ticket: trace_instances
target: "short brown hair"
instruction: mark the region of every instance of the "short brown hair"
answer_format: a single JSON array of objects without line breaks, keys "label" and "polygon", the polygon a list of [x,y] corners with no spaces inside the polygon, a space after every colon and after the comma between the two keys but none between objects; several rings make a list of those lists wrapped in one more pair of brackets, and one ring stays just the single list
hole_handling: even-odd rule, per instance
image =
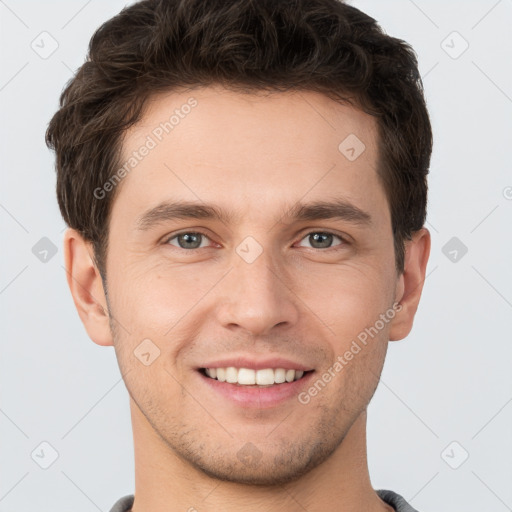
[{"label": "short brown hair", "polygon": [[379,174],[389,203],[394,238],[396,267],[400,274],[404,269],[404,242],[426,222],[427,177],[432,149],[432,134],[415,53],[405,41],[386,35],[373,18],[338,0],[143,0],[128,7],[102,25],[92,36],[86,61],[66,86],[60,97],[60,107],[51,120],[46,133],[46,144],[56,152],[57,194],[60,209],[65,222],[93,244],[96,263],[104,280],[110,212],[116,191],[99,200],[92,192],[113,177],[119,164],[123,132],[141,118],[148,98],[158,92],[220,84],[229,89],[241,91],[317,91],[341,102],[349,102],[377,119],[379,138]]}]

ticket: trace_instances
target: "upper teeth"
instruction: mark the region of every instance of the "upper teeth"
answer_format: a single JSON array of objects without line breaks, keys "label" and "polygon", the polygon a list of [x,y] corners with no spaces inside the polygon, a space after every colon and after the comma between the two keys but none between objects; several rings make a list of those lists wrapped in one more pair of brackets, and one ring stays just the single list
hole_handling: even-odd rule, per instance
[{"label": "upper teeth", "polygon": [[300,370],[295,370],[291,369],[287,370],[282,368],[273,369],[271,368],[256,370],[245,368],[226,367],[228,368],[206,368],[205,370],[207,375],[222,382],[235,383],[243,385],[272,385],[275,383],[291,382],[299,379],[303,376],[304,372]]}]

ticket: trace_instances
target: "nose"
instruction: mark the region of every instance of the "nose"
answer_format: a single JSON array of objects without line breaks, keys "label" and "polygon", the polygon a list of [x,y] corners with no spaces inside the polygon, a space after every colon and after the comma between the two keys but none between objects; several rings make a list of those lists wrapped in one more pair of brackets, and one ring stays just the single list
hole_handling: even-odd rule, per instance
[{"label": "nose", "polygon": [[275,328],[285,329],[295,324],[299,318],[298,298],[294,295],[290,278],[278,269],[265,250],[254,262],[248,263],[235,255],[234,267],[226,278],[217,307],[217,317],[222,326],[232,330],[239,329],[251,334],[261,336],[269,334]]}]

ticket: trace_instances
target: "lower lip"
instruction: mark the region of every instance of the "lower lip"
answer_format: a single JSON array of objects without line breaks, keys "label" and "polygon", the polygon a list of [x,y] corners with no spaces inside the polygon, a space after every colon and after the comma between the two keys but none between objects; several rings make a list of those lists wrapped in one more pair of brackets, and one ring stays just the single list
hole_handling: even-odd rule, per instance
[{"label": "lower lip", "polygon": [[267,387],[255,387],[242,385],[232,384],[208,377],[198,372],[201,378],[210,389],[225,397],[241,407],[266,409],[280,405],[293,398],[297,398],[302,389],[308,385],[314,373],[314,371],[305,374],[301,379],[287,383],[277,384]]}]

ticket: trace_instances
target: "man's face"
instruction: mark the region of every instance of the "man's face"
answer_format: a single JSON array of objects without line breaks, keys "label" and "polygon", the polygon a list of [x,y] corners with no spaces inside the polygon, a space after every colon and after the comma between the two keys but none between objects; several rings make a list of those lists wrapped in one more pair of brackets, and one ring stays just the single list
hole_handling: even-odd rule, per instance
[{"label": "man's face", "polygon": [[[130,395],[147,422],[174,455],[216,478],[249,483],[269,484],[290,481],[329,458],[373,396],[384,361],[398,286],[389,206],[377,172],[377,130],[373,117],[312,92],[249,96],[211,87],[188,92],[155,96],[143,118],[123,139],[123,163],[144,145],[152,147],[122,181],[112,208],[107,265],[108,295],[116,354]],[[252,387],[210,379],[202,368],[231,366],[255,369],[290,367],[307,371],[300,380],[266,387]],[[212,205],[226,216],[172,217],[163,205],[180,204]],[[301,216],[298,204],[306,207],[318,202],[349,204],[325,219],[319,208]],[[178,109],[183,114],[168,133],[157,128]],[[198,103],[191,108],[182,108],[192,96]],[[353,358],[343,358],[352,346]],[[324,384],[309,392],[319,379]],[[241,372],[250,380],[252,372]]]}]

